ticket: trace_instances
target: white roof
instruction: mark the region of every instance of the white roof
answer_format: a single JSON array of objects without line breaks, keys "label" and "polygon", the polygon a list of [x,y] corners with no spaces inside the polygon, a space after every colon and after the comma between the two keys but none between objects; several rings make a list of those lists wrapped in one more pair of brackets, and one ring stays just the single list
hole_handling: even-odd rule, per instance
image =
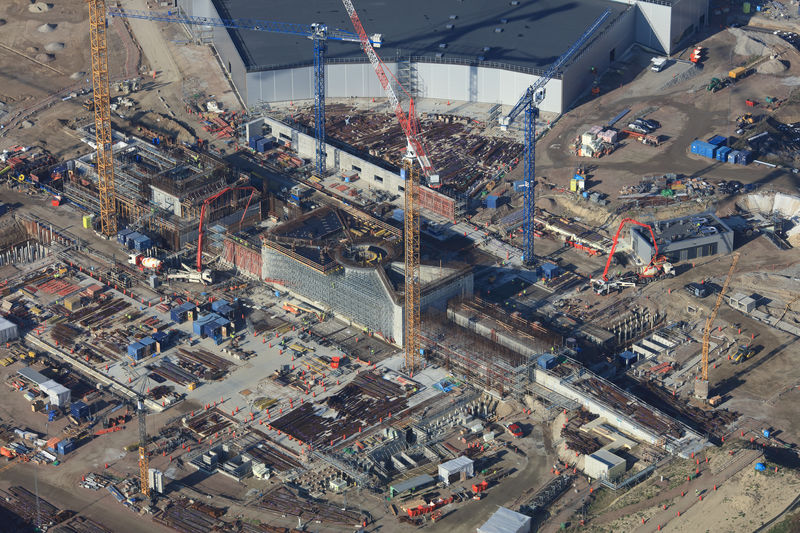
[{"label": "white roof", "polygon": [[527,516],[504,507],[500,507],[489,519],[489,520],[477,529],[477,533],[529,533],[531,525],[531,518]]},{"label": "white roof", "polygon": [[46,377],[37,371],[29,367],[25,367],[18,370],[17,373],[24,378],[38,385],[51,381]]},{"label": "white roof", "polygon": [[473,465],[473,461],[469,458],[465,456],[460,456],[439,465],[439,468],[451,472],[457,472],[464,469],[469,466]]},{"label": "white roof", "polygon": [[3,317],[0,317],[0,331],[4,331],[7,330],[12,331],[16,331],[17,329],[17,325]]}]

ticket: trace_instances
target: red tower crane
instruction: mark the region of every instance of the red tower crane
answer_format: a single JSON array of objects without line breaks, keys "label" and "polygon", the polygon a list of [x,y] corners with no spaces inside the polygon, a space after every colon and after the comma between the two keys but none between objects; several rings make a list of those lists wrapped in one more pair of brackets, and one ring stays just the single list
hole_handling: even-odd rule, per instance
[{"label": "red tower crane", "polygon": [[198,272],[202,272],[202,258],[204,227],[204,222],[206,207],[227,192],[239,190],[249,190],[251,193],[244,210],[240,223],[244,220],[253,197],[257,191],[254,187],[248,186],[239,186],[237,187],[226,187],[204,200],[201,209],[198,233],[198,239],[197,258],[196,265]]}]

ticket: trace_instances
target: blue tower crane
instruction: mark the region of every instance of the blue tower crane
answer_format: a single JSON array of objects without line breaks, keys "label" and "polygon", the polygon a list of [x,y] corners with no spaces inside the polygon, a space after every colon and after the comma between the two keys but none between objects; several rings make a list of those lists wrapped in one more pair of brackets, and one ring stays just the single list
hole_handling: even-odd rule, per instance
[{"label": "blue tower crane", "polygon": [[535,145],[536,141],[535,120],[538,115],[538,106],[545,97],[545,86],[572,57],[584,46],[610,15],[610,11],[606,10],[594,22],[565,53],[556,60],[549,69],[528,88],[508,114],[500,119],[501,126],[505,128],[524,111],[525,116],[524,131],[524,177],[525,185],[523,211],[523,261],[528,265],[534,265],[534,214],[535,202],[534,189],[535,167]]},{"label": "blue tower crane", "polygon": [[[109,16],[194,25],[277,33],[307,37],[313,41],[314,53],[314,83],[316,156],[315,169],[318,175],[323,176],[326,170],[325,129],[325,96],[324,59],[327,40],[361,43],[358,35],[338,29],[329,29],[326,25],[317,23],[307,24],[286,23],[253,19],[236,18],[232,19],[192,16],[179,12],[168,11],[164,13],[142,10],[125,9],[117,7],[108,7],[107,12]],[[380,34],[375,34],[369,38],[374,47],[380,47],[382,38]]]}]

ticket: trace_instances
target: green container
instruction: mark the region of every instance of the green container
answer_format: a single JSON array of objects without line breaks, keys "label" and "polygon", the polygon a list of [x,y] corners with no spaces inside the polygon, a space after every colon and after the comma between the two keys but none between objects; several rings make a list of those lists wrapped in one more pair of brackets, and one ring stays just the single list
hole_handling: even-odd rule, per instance
[{"label": "green container", "polygon": [[751,6],[749,2],[744,2],[743,5],[743,13],[745,14],[749,14]]}]

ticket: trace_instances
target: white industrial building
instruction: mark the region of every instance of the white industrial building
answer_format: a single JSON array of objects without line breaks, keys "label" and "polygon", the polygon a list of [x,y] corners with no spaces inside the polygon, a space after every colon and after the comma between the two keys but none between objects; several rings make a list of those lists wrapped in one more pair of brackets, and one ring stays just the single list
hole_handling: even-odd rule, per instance
[{"label": "white industrial building", "polygon": [[584,473],[588,476],[595,479],[602,479],[615,480],[621,477],[626,472],[626,460],[623,458],[605,449],[601,449],[591,454],[586,456],[584,460]]},{"label": "white industrial building", "polygon": [[504,507],[499,507],[497,511],[492,515],[486,523],[477,528],[477,533],[530,533],[532,518]]},{"label": "white industrial building", "polygon": [[[589,88],[593,80],[592,66],[600,73],[636,42],[666,56],[689,43],[693,35],[708,22],[709,0],[577,0],[569,3],[556,0],[522,0],[515,2],[466,3],[453,0],[428,1],[410,0],[401,5],[375,0],[361,0],[355,3],[368,34],[381,33],[383,42],[378,50],[387,68],[413,97],[513,105],[524,91],[562,54],[605,9],[612,12],[602,27],[556,78],[549,82],[541,110],[561,113]],[[262,103],[313,99],[313,44],[305,37],[202,26],[187,27],[198,40],[212,43],[224,68],[228,72],[241,99],[248,107]],[[178,8],[190,16],[221,18],[244,18],[303,24],[322,23],[330,28],[355,32],[340,0],[250,2],[246,0],[177,0]],[[329,41],[325,74],[327,97],[384,97],[384,93],[371,65],[357,43]]]},{"label": "white industrial building", "polygon": [[71,394],[70,389],[45,376],[29,367],[25,367],[17,371],[17,374],[33,384],[44,394],[48,396],[48,400],[50,404],[59,407],[69,407],[71,398]]},{"label": "white industrial building", "polygon": [[438,477],[445,485],[449,485],[452,476],[463,472],[467,478],[471,478],[474,474],[474,464],[472,460],[465,456],[460,456],[439,465],[438,470]]},{"label": "white industrial building", "polygon": [[18,326],[12,322],[0,316],[0,342],[8,342],[17,339],[19,335]]}]

